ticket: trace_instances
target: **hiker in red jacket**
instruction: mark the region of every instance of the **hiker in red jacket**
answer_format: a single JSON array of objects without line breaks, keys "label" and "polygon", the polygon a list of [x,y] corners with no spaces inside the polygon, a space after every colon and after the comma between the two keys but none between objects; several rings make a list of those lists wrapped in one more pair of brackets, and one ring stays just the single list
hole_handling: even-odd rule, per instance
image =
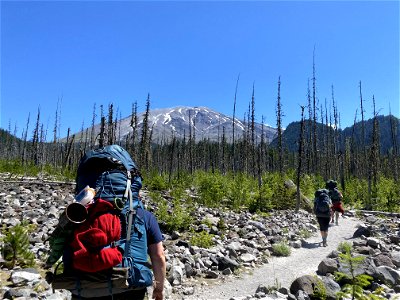
[{"label": "hiker in red jacket", "polygon": [[339,215],[340,213],[343,217],[344,213],[343,202],[343,198],[342,193],[338,190],[337,186],[337,182],[333,180],[328,180],[326,183],[326,187],[329,191],[329,195],[331,199],[332,203],[331,219],[331,223],[336,223],[334,224],[338,225]]}]

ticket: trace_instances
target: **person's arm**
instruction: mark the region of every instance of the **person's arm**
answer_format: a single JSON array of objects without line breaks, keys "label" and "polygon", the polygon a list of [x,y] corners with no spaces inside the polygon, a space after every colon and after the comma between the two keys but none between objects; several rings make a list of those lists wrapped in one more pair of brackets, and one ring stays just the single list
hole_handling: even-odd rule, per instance
[{"label": "person's arm", "polygon": [[149,245],[149,253],[152,264],[153,274],[154,272],[155,281],[152,298],[156,300],[163,300],[164,281],[166,274],[166,265],[164,251],[162,242],[157,243]]}]

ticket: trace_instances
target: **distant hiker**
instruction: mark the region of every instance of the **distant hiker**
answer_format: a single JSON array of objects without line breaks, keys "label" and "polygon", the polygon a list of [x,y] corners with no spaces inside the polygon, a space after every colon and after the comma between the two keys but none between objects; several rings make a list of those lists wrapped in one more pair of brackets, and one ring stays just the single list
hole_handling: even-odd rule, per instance
[{"label": "distant hiker", "polygon": [[[54,289],[66,289],[71,291],[73,299],[98,299],[102,300],[145,299],[147,288],[153,285],[152,299],[162,300],[166,273],[166,265],[163,244],[163,237],[156,219],[152,213],[146,210],[139,196],[139,192],[142,186],[142,177],[135,163],[126,150],[116,144],[97,149],[86,152],[79,164],[76,179],[76,192],[75,201],[67,206],[57,227],[51,235],[49,241],[51,249],[46,265],[50,266],[56,263],[62,255],[63,272],[58,275],[55,269],[52,285]],[[66,220],[71,222],[60,222]]]},{"label": "distant hiker", "polygon": [[328,194],[330,192],[326,189],[318,189],[315,193],[314,208],[314,212],[317,218],[320,229],[322,240],[322,244],[325,248],[327,246],[327,242],[329,223],[331,216],[331,207],[332,203],[330,198]]},{"label": "distant hiker", "polygon": [[329,195],[331,199],[332,203],[331,219],[331,223],[336,223],[334,224],[338,225],[339,214],[340,212],[343,217],[344,213],[343,202],[343,198],[342,193],[338,190],[337,186],[337,182],[333,180],[328,180],[325,187],[329,190]]}]

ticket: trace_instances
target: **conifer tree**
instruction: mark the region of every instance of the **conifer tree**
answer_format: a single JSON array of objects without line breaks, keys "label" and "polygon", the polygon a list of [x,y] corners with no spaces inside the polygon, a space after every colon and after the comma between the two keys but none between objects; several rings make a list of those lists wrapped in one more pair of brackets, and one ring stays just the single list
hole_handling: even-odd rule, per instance
[{"label": "conifer tree", "polygon": [[6,263],[11,270],[17,265],[24,267],[31,267],[35,264],[34,260],[35,256],[29,249],[30,246],[28,232],[26,228],[26,224],[19,224],[10,228],[7,232],[3,240],[2,249],[3,256]]},{"label": "conifer tree", "polygon": [[[358,266],[366,259],[362,256],[355,256],[353,253],[352,247],[350,243],[344,242],[339,245],[341,252],[339,255],[339,260],[345,272],[335,272],[335,281],[342,283],[344,283],[342,288],[340,292],[336,295],[338,299],[348,299],[349,296],[352,299],[368,299],[364,292],[364,288],[370,285],[372,281],[372,277],[366,274],[361,274],[357,275],[356,271]],[[371,299],[382,299],[384,298],[377,297]]]}]

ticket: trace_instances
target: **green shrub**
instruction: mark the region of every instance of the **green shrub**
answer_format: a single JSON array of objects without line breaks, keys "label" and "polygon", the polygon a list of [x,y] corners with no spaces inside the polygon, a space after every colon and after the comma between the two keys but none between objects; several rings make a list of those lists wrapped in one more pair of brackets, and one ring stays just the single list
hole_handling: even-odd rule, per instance
[{"label": "green shrub", "polygon": [[167,201],[161,198],[157,200],[158,202],[158,207],[155,213],[158,220],[163,229],[169,232],[187,230],[193,221],[192,216],[192,210],[187,207],[183,207],[178,200],[174,200],[171,207]]},{"label": "green shrub", "polygon": [[45,174],[55,180],[66,181],[71,181],[75,179],[76,169],[72,168],[68,169],[66,168],[62,170],[50,164],[40,165],[35,165],[33,162],[29,161],[23,164],[18,160],[8,160],[0,159],[0,172],[4,173],[7,172],[13,175],[20,175],[36,177],[40,174]]},{"label": "green shrub", "polygon": [[301,229],[300,229],[299,233],[298,233],[301,238],[307,239],[311,237],[312,236],[312,232],[310,230],[303,228]]},{"label": "green shrub", "polygon": [[158,191],[167,190],[168,186],[168,181],[166,177],[162,175],[161,175],[157,172],[153,171],[148,174],[144,179],[143,183],[149,190]]},{"label": "green shrub", "polygon": [[254,178],[243,173],[239,173],[234,176],[230,175],[225,177],[226,183],[226,197],[228,201],[227,204],[232,209],[236,210],[244,206],[250,206],[254,199],[254,192],[253,192],[256,188],[256,182]]},{"label": "green shrub", "polygon": [[222,175],[218,173],[205,172],[197,171],[195,177],[195,185],[200,197],[200,203],[210,207],[217,207],[222,204],[223,200],[226,196],[225,191],[226,193],[226,179]]},{"label": "green shrub", "polygon": [[213,246],[214,244],[213,239],[214,235],[209,233],[208,232],[203,230],[204,231],[194,233],[190,240],[191,245],[196,246],[203,248],[209,248]]},{"label": "green shrub", "polygon": [[344,241],[342,242],[340,242],[337,248],[337,250],[341,253],[347,253],[351,251],[352,249],[352,244],[350,242]]},{"label": "green shrub", "polygon": [[316,284],[313,289],[313,293],[311,297],[311,299],[318,299],[325,300],[327,297],[327,293],[326,288],[322,280],[315,276],[316,280]]},{"label": "green shrub", "polygon": [[363,179],[353,178],[346,181],[346,189],[344,193],[343,192],[344,202],[345,206],[349,205],[355,208],[364,208],[366,204],[367,199],[369,198],[368,191],[368,184],[367,180]]},{"label": "green shrub", "polygon": [[284,257],[290,256],[291,252],[291,249],[289,245],[284,241],[282,241],[278,243],[272,245],[272,251],[275,256],[286,256]]},{"label": "green shrub", "polygon": [[28,231],[23,224],[19,224],[12,227],[7,230],[3,239],[3,246],[1,250],[7,267],[13,268],[17,265],[24,267],[31,267],[35,265],[34,259],[35,255],[29,249],[30,245]]},{"label": "green shrub", "polygon": [[400,197],[400,188],[398,183],[394,179],[390,179],[380,176],[377,185],[377,197],[375,203],[373,203],[373,208],[376,210],[380,210],[392,212],[400,212],[400,209],[398,201]]}]

